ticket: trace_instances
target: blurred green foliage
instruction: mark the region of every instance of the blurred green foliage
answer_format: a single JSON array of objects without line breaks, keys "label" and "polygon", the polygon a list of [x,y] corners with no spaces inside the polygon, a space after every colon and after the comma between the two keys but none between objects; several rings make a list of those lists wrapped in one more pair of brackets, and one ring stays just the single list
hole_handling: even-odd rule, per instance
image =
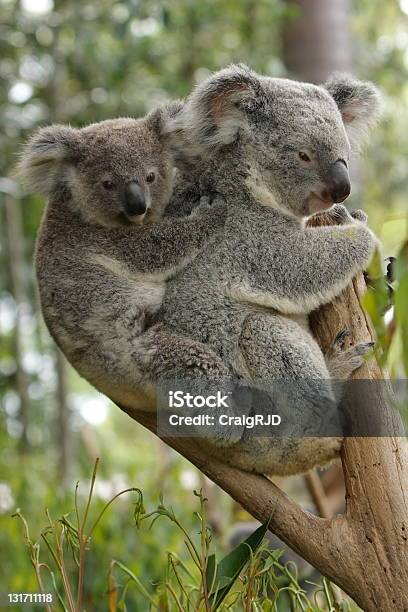
[{"label": "blurred green foliage", "polygon": [[[282,0],[179,0],[175,1],[135,0],[87,2],[72,0],[0,0],[0,347],[0,590],[36,591],[36,582],[22,541],[21,526],[10,515],[19,506],[29,521],[35,540],[44,521],[44,506],[56,517],[71,499],[72,481],[88,475],[96,455],[103,459],[95,495],[102,502],[122,488],[137,486],[144,490],[147,504],[156,504],[161,491],[189,529],[194,530],[192,511],[195,503],[188,492],[201,483],[197,472],[132,423],[66,366],[67,382],[63,389],[67,406],[60,406],[61,374],[56,367],[56,352],[39,314],[32,263],[36,232],[42,215],[43,201],[32,195],[23,195],[11,174],[22,142],[36,126],[55,121],[80,125],[118,115],[140,115],[167,99],[186,95],[196,81],[229,62],[241,61],[273,77],[287,74],[281,55],[280,30],[293,13]],[[360,77],[372,79],[382,87],[386,96],[384,122],[374,133],[360,169],[362,187],[358,196],[384,246],[384,255],[397,255],[407,240],[408,64],[407,1],[353,0],[351,17],[355,44],[355,68]],[[88,609],[98,609],[106,589],[106,574],[111,558],[121,559],[150,590],[164,577],[163,549],[183,555],[183,544],[176,529],[160,521],[154,532],[133,530],[128,502],[120,499],[95,533],[85,581]],[[387,361],[394,377],[408,374],[408,291],[406,270],[403,266],[397,287],[397,325],[389,313],[386,323],[391,331]],[[15,238],[5,204],[10,202],[22,212],[20,261],[12,261]],[[29,413],[23,424],[18,383],[19,366],[26,377]],[[65,465],[61,465],[61,409],[67,412],[69,440]],[[17,309],[11,264],[17,263],[23,294]],[[218,499],[224,528],[230,521],[230,501],[220,494]],[[132,610],[145,610],[142,598],[132,590]],[[16,352],[17,322],[21,333],[21,355]],[[23,449],[20,438],[25,427],[29,446]]]},{"label": "blurred green foliage", "polygon": [[193,527],[182,523],[172,508],[166,505],[161,497],[158,506],[150,511],[146,511],[142,490],[133,487],[120,491],[94,512],[94,493],[99,462],[97,458],[83,507],[79,499],[77,482],[73,510],[56,519],[46,510],[47,523],[41,530],[41,537],[36,541],[31,538],[29,523],[19,509],[13,516],[21,521],[26,548],[35,574],[39,592],[52,599],[52,604],[43,605],[47,612],[52,612],[56,605],[67,612],[85,609],[101,608],[101,602],[84,589],[89,567],[88,559],[93,553],[94,535],[103,522],[106,514],[123,495],[131,493],[135,498],[133,515],[135,526],[140,529],[145,523],[149,523],[149,529],[156,531],[158,523],[164,520],[177,528],[183,540],[187,555],[180,556],[172,551],[167,551],[167,562],[165,575],[155,579],[152,594],[133,570],[117,559],[112,559],[106,577],[106,593],[105,602],[110,612],[127,611],[131,599],[132,607],[140,604],[131,597],[132,591],[140,595],[146,609],[164,612],[199,612],[264,610],[270,612],[331,612],[335,610],[355,610],[356,606],[340,595],[325,577],[318,583],[307,581],[302,587],[296,564],[280,561],[284,551],[272,549],[266,538],[268,523],[261,525],[223,557],[214,550],[213,532],[208,522],[207,512],[208,500],[201,491],[193,493],[198,499],[198,508],[194,513]]}]

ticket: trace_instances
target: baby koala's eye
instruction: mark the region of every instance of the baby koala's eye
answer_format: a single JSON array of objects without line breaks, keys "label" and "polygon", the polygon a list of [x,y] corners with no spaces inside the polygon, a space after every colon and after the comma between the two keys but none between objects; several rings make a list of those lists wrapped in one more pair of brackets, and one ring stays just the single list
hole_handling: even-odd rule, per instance
[{"label": "baby koala's eye", "polygon": [[302,151],[301,150],[298,154],[300,159],[305,162],[311,162],[311,159],[308,154]]},{"label": "baby koala's eye", "polygon": [[115,185],[112,181],[108,180],[104,180],[103,182],[102,180],[102,185],[104,188],[105,189],[109,191],[114,189],[115,187]]},{"label": "baby koala's eye", "polygon": [[155,173],[152,171],[146,175],[146,182],[148,183],[153,183],[156,177]]}]

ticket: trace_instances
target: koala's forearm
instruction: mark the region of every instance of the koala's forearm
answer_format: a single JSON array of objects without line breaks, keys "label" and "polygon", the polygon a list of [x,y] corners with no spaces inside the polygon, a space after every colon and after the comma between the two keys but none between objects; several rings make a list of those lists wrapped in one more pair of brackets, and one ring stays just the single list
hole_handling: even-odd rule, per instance
[{"label": "koala's forearm", "polygon": [[202,218],[198,217],[189,217],[166,219],[157,223],[142,228],[136,241],[132,233],[128,233],[115,243],[119,245],[120,256],[131,269],[143,273],[160,273],[165,281],[181,266],[187,265],[195,256],[221,224],[219,219]]},{"label": "koala's forearm", "polygon": [[331,300],[343,290],[357,272],[362,270],[369,264],[377,241],[370,230],[361,224],[357,223],[352,225],[331,227],[307,228],[303,230],[281,249],[269,247],[269,256],[259,257],[259,265],[254,267],[245,280],[239,298],[254,303],[273,308],[285,314],[304,314]]}]

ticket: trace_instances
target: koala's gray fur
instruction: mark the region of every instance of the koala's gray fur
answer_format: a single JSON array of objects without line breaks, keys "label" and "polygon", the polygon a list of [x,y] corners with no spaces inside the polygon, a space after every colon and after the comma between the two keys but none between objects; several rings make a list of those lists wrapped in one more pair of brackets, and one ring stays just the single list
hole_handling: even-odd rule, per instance
[{"label": "koala's gray fur", "polygon": [[[172,156],[163,139],[163,122],[181,109],[176,103],[137,120],[128,118],[109,120],[80,129],[57,125],[40,129],[27,144],[21,158],[19,172],[24,184],[49,198],[39,234],[35,259],[42,309],[46,323],[55,340],[78,371],[98,388],[119,402],[143,409],[151,408],[151,383],[165,375],[178,376],[200,369],[210,376],[212,369],[222,372],[223,366],[218,357],[204,346],[170,332],[161,324],[145,329],[161,304],[165,288],[165,281],[193,259],[223,225],[226,215],[224,206],[199,207],[192,216],[175,219],[160,219],[171,195],[174,170]],[[124,188],[130,182],[136,182],[147,206],[147,212],[139,217],[128,217]]]},{"label": "koala's gray fur", "polygon": [[[342,218],[342,226],[310,228],[304,226],[303,217],[319,209],[329,208],[333,202],[323,201],[316,194],[324,193],[328,170],[339,160],[347,167],[351,150],[347,130],[350,126],[364,128],[374,121],[379,109],[379,94],[374,85],[339,76],[322,86],[260,76],[243,66],[232,66],[210,77],[194,91],[179,114],[167,124],[182,175],[168,214],[188,210],[193,196],[197,201],[200,193],[221,193],[227,202],[228,216],[222,237],[205,250],[175,278],[169,281],[159,319],[178,332],[208,345],[234,373],[246,379],[270,383],[281,379],[287,387],[287,397],[277,394],[272,403],[279,414],[282,402],[287,402],[298,414],[300,438],[245,438],[243,427],[235,444],[228,441],[216,451],[224,460],[243,469],[276,474],[292,474],[331,460],[339,451],[340,438],[307,438],[308,432],[316,432],[316,422],[335,414],[338,398],[329,374],[344,379],[361,363],[361,357],[370,347],[361,345],[342,354],[338,341],[326,359],[308,330],[308,314],[340,293],[356,273],[367,267],[377,243],[375,237],[358,215],[354,219],[339,203],[331,212]],[[300,160],[300,152],[311,162]]]}]

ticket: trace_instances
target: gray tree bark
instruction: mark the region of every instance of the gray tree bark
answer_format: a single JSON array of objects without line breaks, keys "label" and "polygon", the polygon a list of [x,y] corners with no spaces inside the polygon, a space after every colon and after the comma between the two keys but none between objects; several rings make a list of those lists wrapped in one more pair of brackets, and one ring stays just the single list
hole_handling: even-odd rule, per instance
[{"label": "gray tree bark", "polygon": [[20,448],[23,453],[29,449],[29,442],[27,433],[29,408],[30,402],[28,392],[28,378],[23,366],[24,346],[23,309],[29,302],[27,295],[24,252],[24,238],[20,198],[7,194],[4,197],[8,258],[8,265],[11,291],[15,301],[16,309],[16,314],[14,336],[14,353],[16,365],[16,389],[19,399],[19,414],[22,427],[22,434],[20,440]]},{"label": "gray tree bark", "polygon": [[349,72],[352,67],[352,53],[350,31],[349,27],[350,9],[348,0],[294,0],[287,2],[288,6],[292,7],[294,15],[287,23],[283,31],[283,56],[287,69],[292,75],[313,83],[322,83],[332,72]]}]

